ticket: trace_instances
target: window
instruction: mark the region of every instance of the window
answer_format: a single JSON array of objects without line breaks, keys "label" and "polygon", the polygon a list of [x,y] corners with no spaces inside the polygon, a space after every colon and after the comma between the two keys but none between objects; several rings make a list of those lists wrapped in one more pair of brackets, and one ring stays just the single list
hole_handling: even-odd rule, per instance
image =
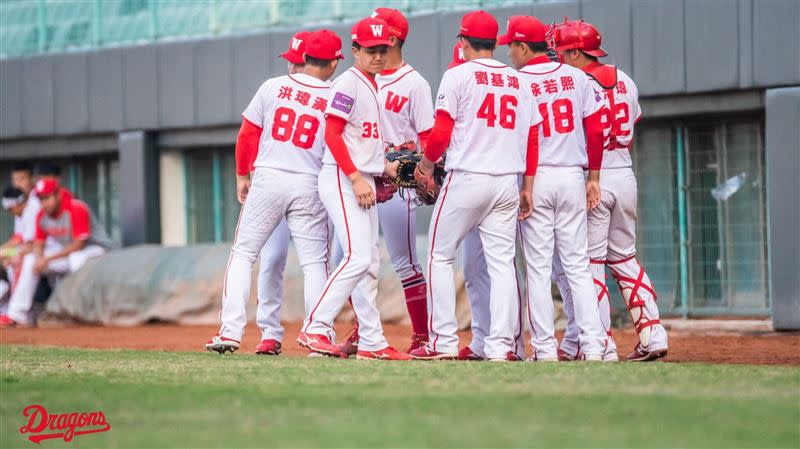
[{"label": "window", "polygon": [[636,144],[632,153],[639,186],[638,253],[655,286],[662,311],[695,314],[767,314],[769,309],[767,259],[766,194],[764,184],[764,165],[763,126],[761,117],[741,117],[718,120],[694,120],[688,123],[644,123],[637,131]]},{"label": "window", "polygon": [[186,187],[186,203],[187,243],[232,241],[234,235],[239,213],[240,205],[236,198],[235,155],[233,147],[220,149],[204,149],[187,151],[184,158]]}]

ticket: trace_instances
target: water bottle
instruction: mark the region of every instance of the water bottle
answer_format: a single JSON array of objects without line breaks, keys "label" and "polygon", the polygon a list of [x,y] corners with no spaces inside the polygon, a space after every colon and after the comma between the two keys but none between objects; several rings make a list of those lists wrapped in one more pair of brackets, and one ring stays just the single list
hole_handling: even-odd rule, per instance
[{"label": "water bottle", "polygon": [[728,199],[739,190],[746,180],[747,175],[746,171],[730,178],[723,183],[717,186],[711,190],[711,195],[718,201],[724,201]]}]

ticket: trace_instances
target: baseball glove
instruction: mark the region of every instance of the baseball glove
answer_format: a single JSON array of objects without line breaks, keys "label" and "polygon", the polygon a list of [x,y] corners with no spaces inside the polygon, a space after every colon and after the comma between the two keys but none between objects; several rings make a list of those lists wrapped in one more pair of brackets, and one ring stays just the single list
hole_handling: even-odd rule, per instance
[{"label": "baseball glove", "polygon": [[398,187],[388,176],[375,176],[374,179],[376,187],[376,203],[383,203],[391,199],[394,193],[398,191]]},{"label": "baseball glove", "polygon": [[434,204],[438,195],[439,189],[443,183],[446,174],[443,161],[436,164],[433,177],[436,187],[435,189],[429,190],[420,185],[415,178],[414,173],[417,165],[423,157],[422,153],[416,151],[416,145],[412,142],[407,142],[398,146],[390,145],[385,156],[389,162],[399,162],[396,178],[391,180],[397,187],[400,195],[403,199],[409,190],[414,190],[416,194],[415,202],[419,205],[429,205]]}]

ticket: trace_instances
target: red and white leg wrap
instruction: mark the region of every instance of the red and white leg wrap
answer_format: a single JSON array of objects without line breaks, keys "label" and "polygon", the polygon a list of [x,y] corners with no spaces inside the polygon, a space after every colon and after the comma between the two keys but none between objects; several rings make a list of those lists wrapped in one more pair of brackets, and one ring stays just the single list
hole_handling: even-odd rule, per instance
[{"label": "red and white leg wrap", "polygon": [[656,304],[656,295],[652,284],[644,269],[639,263],[634,256],[614,262],[607,263],[620,289],[636,329],[642,347],[649,347],[651,340],[653,326],[660,325],[658,310]]},{"label": "red and white leg wrap", "polygon": [[598,302],[598,307],[600,319],[607,336],[605,354],[612,353],[616,354],[616,345],[613,339],[611,329],[611,308],[609,291],[607,287],[606,280],[605,266],[606,262],[603,260],[590,260],[590,269],[593,279]]}]

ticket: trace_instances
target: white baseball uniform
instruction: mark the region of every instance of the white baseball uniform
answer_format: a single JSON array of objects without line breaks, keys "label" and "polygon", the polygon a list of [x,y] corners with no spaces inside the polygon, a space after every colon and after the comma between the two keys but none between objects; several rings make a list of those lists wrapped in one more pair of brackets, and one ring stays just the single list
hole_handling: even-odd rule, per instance
[{"label": "white baseball uniform", "polygon": [[268,239],[260,253],[259,271],[257,285],[257,303],[256,322],[262,332],[262,340],[271,339],[282,341],[284,330],[280,322],[280,312],[283,295],[283,276],[287,261],[290,236],[287,220],[283,218]]},{"label": "white baseball uniform", "polygon": [[602,94],[591,86],[589,80],[581,70],[560,63],[548,61],[527,66],[520,71],[526,87],[533,93],[539,110],[546,119],[539,128],[539,164],[534,183],[534,206],[532,215],[520,224],[520,237],[525,257],[529,313],[532,330],[531,340],[535,360],[557,360],[557,345],[554,326],[554,309],[550,287],[550,280],[554,248],[557,249],[574,298],[574,310],[576,322],[581,331],[580,342],[581,351],[588,357],[602,357],[605,348],[606,336],[599,318],[587,253],[585,176],[582,170],[589,165],[582,120],[603,108]]},{"label": "white baseball uniform", "polygon": [[220,335],[237,341],[241,339],[246,323],[246,304],[249,297],[252,269],[258,255],[275,228],[285,218],[298,253],[298,258],[304,273],[304,296],[306,306],[321,292],[327,276],[328,238],[327,217],[317,189],[317,181],[324,149],[324,111],[327,106],[330,84],[305,74],[292,74],[269,79],[261,86],[243,114],[244,118],[263,129],[255,162],[255,172],[250,190],[241,211],[224,281],[223,291]]},{"label": "white baseball uniform", "polygon": [[[465,237],[462,244],[464,277],[467,294],[471,310],[471,324],[472,340],[469,345],[472,352],[482,358],[486,357],[484,349],[485,339],[488,334],[491,322],[490,305],[489,301],[491,284],[479,232],[477,229],[473,229]],[[515,352],[521,359],[525,356],[524,319],[526,306],[519,281],[519,276],[515,273],[515,281],[519,309],[517,315],[517,322],[514,333]],[[516,268],[516,256],[514,262]]]},{"label": "white baseball uniform", "polygon": [[[389,256],[404,289],[406,302],[416,333],[427,333],[427,324],[425,278],[417,256],[416,245],[416,212],[415,192],[409,191],[405,198],[396,193],[391,199],[378,205],[378,216]],[[414,68],[404,63],[397,71],[376,76],[380,104],[383,108],[381,126],[384,142],[398,145],[410,141],[414,141],[419,149],[419,134],[432,128],[434,119],[432,97],[430,85]],[[414,307],[418,300],[421,307]]]},{"label": "white baseball uniform", "polygon": [[436,101],[436,110],[448,113],[455,121],[446,161],[447,176],[435,206],[429,232],[429,284],[428,288],[430,323],[428,348],[439,353],[456,355],[458,347],[453,264],[457,247],[472,229],[477,228],[483,248],[491,283],[489,299],[491,322],[483,351],[488,359],[503,359],[514,350],[515,329],[519,311],[514,269],[515,233],[519,203],[518,176],[525,171],[529,128],[542,120],[534,105],[530,91],[520,86],[519,74],[510,67],[491,59],[476,59],[450,69],[443,75]]},{"label": "white baseball uniform", "polygon": [[[635,124],[641,117],[642,113],[638,100],[638,90],[632,78],[617,68],[615,82],[610,86],[603,86],[596,78],[591,78],[597,89],[605,92],[611,118],[603,121],[609,138],[605,148],[601,173],[601,200],[598,207],[588,213],[588,248],[601,319],[609,335],[608,348],[603,358],[616,358],[616,346],[610,331],[610,300],[606,281],[605,265],[609,267],[621,290],[632,318],[643,349],[648,352],[668,348],[667,332],[660,323],[654,288],[646,273],[635,257],[637,206],[637,184],[632,168],[630,150],[633,140]],[[562,342],[561,349],[569,354],[575,354],[574,339],[574,322],[569,319],[566,337]],[[565,309],[571,298],[571,293],[563,281],[559,286],[565,301]]]},{"label": "white baseball uniform", "polygon": [[[332,337],[333,323],[345,302],[358,287],[360,294],[351,296],[359,327],[359,350],[378,351],[387,347],[375,301],[377,294],[379,262],[379,229],[377,208],[363,209],[359,206],[348,177],[340,168],[328,148],[323,159],[324,164],[319,176],[319,194],[332,222],[343,251],[343,260],[330,276],[322,292],[314,302],[305,320],[304,332],[310,334],[323,334]],[[344,128],[343,139],[355,167],[375,190],[373,177],[381,175],[384,170],[384,147],[381,124],[382,116],[377,89],[373,79],[355,67],[351,67],[334,81],[326,114],[344,119],[347,123]]]}]

